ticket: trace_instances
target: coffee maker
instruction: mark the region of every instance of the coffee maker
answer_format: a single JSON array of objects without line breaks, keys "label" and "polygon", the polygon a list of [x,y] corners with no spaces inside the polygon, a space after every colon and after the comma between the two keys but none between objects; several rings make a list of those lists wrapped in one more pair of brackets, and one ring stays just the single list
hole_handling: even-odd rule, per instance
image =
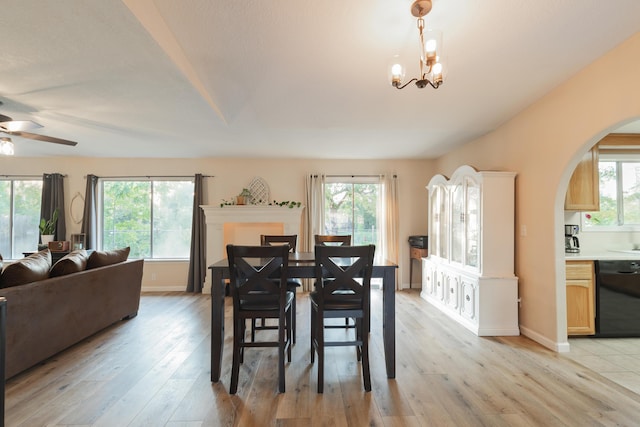
[{"label": "coffee maker", "polygon": [[580,251],[579,240],[577,236],[579,229],[579,225],[574,225],[568,224],[564,226],[565,230],[565,253],[579,253]]}]

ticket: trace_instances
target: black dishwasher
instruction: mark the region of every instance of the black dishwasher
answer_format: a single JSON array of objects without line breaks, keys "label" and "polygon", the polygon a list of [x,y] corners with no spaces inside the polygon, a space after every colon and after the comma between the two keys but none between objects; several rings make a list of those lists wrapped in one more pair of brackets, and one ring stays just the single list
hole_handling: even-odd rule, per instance
[{"label": "black dishwasher", "polygon": [[596,283],[596,336],[605,337],[640,337],[640,261],[623,260],[615,261],[595,261]]}]

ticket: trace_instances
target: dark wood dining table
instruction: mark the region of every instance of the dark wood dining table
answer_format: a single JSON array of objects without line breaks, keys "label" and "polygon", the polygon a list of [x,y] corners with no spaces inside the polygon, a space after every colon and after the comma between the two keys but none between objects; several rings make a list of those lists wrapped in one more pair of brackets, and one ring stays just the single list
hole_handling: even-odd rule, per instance
[{"label": "dark wood dining table", "polygon": [[[228,260],[226,258],[216,262],[208,267],[211,271],[212,280],[211,297],[212,302],[211,311],[211,382],[218,382],[220,378],[224,341],[224,316],[225,294],[225,279],[229,278]],[[382,313],[383,343],[387,375],[388,378],[395,378],[395,279],[397,264],[386,261],[387,262],[376,263],[373,267],[372,278],[382,278],[383,283],[382,288],[383,302]],[[290,254],[288,273],[291,278],[314,278],[314,271],[315,261],[313,252],[299,252]]]}]

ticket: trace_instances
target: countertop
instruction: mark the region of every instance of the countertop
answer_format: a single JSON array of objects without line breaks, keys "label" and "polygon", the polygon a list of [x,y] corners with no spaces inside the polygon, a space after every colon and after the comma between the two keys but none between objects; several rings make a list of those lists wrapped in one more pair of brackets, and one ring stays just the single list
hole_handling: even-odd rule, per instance
[{"label": "countertop", "polygon": [[635,260],[640,260],[640,250],[618,250],[614,249],[608,250],[605,249],[594,251],[586,250],[581,250],[581,252],[575,254],[565,253],[565,260],[569,261],[574,260]]}]

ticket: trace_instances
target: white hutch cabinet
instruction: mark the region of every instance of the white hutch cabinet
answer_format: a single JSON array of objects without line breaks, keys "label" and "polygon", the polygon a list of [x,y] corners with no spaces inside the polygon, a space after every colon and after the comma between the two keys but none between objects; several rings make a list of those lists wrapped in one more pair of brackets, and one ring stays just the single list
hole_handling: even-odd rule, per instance
[{"label": "white hutch cabinet", "polygon": [[514,273],[514,212],[515,172],[477,171],[469,166],[460,166],[449,179],[441,175],[433,176],[427,187],[429,194],[429,257],[423,259],[423,286],[420,296],[479,336],[519,335],[518,314],[518,280]]}]

